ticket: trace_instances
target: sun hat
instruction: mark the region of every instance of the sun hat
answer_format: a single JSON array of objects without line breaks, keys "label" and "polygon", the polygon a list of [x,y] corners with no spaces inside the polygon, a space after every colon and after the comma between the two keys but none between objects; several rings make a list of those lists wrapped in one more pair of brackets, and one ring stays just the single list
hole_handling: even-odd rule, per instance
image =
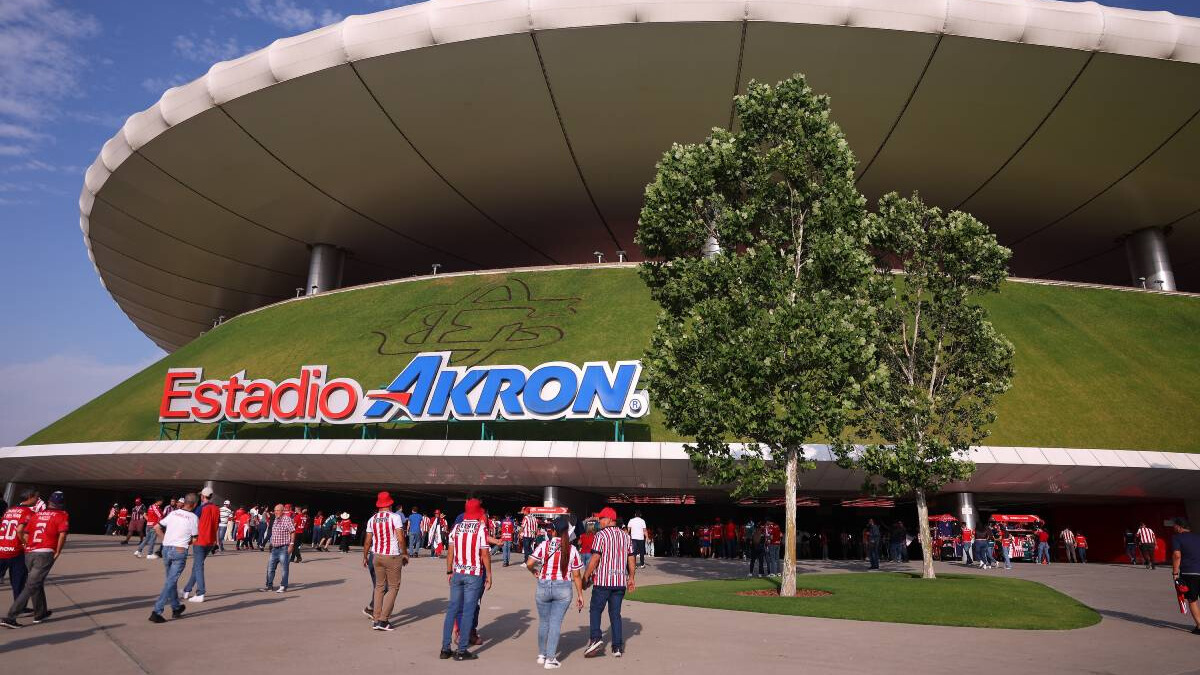
[{"label": "sun hat", "polygon": [[206,487],[201,490],[201,495],[206,497],[210,497],[215,493],[211,487]]},{"label": "sun hat", "polygon": [[348,512],[343,512],[339,515],[341,519],[349,519],[350,515]]},{"label": "sun hat", "polygon": [[383,508],[392,506],[394,502],[388,491],[382,491],[377,494],[376,508]]}]

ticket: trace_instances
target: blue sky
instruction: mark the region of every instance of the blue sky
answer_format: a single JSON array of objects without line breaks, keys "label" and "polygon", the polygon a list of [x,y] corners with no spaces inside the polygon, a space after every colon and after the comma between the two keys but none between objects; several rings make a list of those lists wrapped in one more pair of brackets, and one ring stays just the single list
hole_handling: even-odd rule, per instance
[{"label": "blue sky", "polygon": [[[201,76],[214,62],[239,56],[276,40],[337,21],[347,14],[366,13],[409,2],[381,0],[122,0],[70,2],[59,0],[0,0],[0,446],[11,445],[161,357],[163,353],[127,320],[100,285],[88,261],[78,225],[78,201],[83,172],[128,116],[153,104],[165,89]],[[1200,0],[1119,0],[1106,4],[1200,16]]]}]

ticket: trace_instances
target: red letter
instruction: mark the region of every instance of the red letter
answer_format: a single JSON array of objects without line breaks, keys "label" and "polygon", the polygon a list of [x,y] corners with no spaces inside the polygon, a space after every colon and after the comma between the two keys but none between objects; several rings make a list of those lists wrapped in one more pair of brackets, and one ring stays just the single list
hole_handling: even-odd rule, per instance
[{"label": "red letter", "polygon": [[178,420],[189,420],[190,416],[188,410],[172,410],[171,401],[175,399],[191,399],[194,390],[188,389],[175,389],[176,383],[199,380],[200,373],[199,369],[171,369],[166,374],[163,393],[160,403],[160,422],[166,422]]}]

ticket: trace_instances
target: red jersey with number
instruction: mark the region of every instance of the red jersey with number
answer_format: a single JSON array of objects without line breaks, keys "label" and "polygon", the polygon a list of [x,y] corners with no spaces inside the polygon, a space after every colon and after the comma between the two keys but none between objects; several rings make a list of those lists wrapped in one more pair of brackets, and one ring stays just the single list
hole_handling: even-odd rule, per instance
[{"label": "red jersey with number", "polygon": [[510,519],[505,519],[501,524],[501,540],[504,541],[509,542],[513,541],[515,527],[515,523]]},{"label": "red jersey with number", "polygon": [[68,532],[68,514],[65,510],[57,509],[50,509],[33,514],[25,528],[29,534],[28,547],[29,552],[48,551],[54,551],[57,546],[59,534]]},{"label": "red jersey with number", "polygon": [[711,538],[714,540],[720,540],[723,538],[724,530],[722,524],[718,522],[711,529]]},{"label": "red jersey with number", "polygon": [[6,559],[13,558],[23,553],[23,544],[17,536],[17,532],[20,525],[29,521],[33,514],[32,510],[25,506],[17,505],[7,509],[0,520],[0,559]]}]

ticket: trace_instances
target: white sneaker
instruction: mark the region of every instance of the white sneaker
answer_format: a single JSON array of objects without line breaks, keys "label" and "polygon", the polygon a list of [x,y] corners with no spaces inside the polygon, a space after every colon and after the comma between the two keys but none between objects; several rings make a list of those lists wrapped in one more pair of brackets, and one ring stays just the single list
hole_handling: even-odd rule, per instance
[{"label": "white sneaker", "polygon": [[141,558],[142,556],[141,552],[139,551],[135,551],[134,553],[135,557]]},{"label": "white sneaker", "polygon": [[549,658],[544,661],[544,669],[556,669],[561,666],[560,662],[554,658]]},{"label": "white sneaker", "polygon": [[604,645],[603,641],[594,641],[587,647],[584,653],[585,658],[595,657],[603,651]]},{"label": "white sneaker", "polygon": [[277,588],[275,592],[281,594],[285,592],[286,588],[287,587],[281,586]]},{"label": "white sneaker", "polygon": [[183,594],[182,599],[186,601],[187,600],[191,597],[191,591],[185,591]]},{"label": "white sneaker", "polygon": [[148,554],[145,559],[150,560],[157,559],[160,557],[154,554]]},{"label": "white sneaker", "polygon": [[622,657],[623,653],[623,649],[613,649],[612,653],[614,657],[618,658]]},{"label": "white sneaker", "polygon": [[536,662],[538,665],[542,665],[546,662],[546,658],[544,655],[540,654],[537,657]]},{"label": "white sneaker", "polygon": [[194,596],[190,599],[190,603],[204,603],[205,597],[202,593]]}]

